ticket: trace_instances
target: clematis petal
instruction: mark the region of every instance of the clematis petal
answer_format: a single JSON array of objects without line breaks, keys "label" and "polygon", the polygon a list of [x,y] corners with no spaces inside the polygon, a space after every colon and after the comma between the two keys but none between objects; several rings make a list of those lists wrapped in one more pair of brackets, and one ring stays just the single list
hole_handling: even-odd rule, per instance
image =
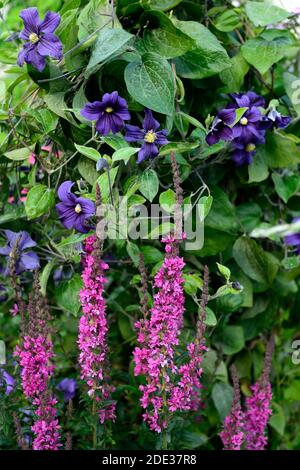
[{"label": "clematis petal", "polygon": [[226,108],[218,112],[218,116],[225,124],[229,125],[233,123],[236,117],[236,110],[233,108]]},{"label": "clematis petal", "polygon": [[144,111],[145,113],[145,117],[143,121],[143,127],[146,131],[153,130],[155,131],[156,130],[160,127],[160,123],[156,120],[154,118],[151,110],[147,108],[146,107]]},{"label": "clematis petal", "polygon": [[42,36],[40,40],[37,44],[37,49],[38,53],[42,56],[48,56],[52,57],[56,59],[61,59],[62,55],[62,44],[60,40],[57,36],[52,33],[47,33]]},{"label": "clematis petal", "polygon": [[78,215],[74,210],[73,212],[68,214],[60,219],[63,225],[68,229],[74,228],[76,221],[77,217],[78,219]]},{"label": "clematis petal", "polygon": [[125,140],[129,142],[134,142],[139,141],[144,139],[145,133],[144,131],[137,126],[131,125],[125,125],[125,129],[126,133],[125,136]]},{"label": "clematis petal", "polygon": [[107,135],[110,131],[111,130],[110,117],[108,114],[104,113],[98,118],[98,119],[96,123],[96,128],[97,132],[101,135]]},{"label": "clematis petal", "polygon": [[19,263],[20,267],[24,267],[24,270],[32,270],[37,269],[40,265],[40,263],[39,258],[37,254],[31,251],[25,253],[21,253]]},{"label": "clematis petal", "polygon": [[58,26],[59,26],[61,19],[60,15],[57,13],[50,11],[48,11],[45,16],[43,21],[41,21],[39,27],[39,31],[45,33],[53,33]]},{"label": "clematis petal", "polygon": [[62,202],[70,203],[70,199],[72,201],[75,201],[74,197],[75,199],[76,197],[71,192],[71,188],[72,188],[74,184],[72,181],[69,180],[64,182],[59,186],[57,193],[59,198]]},{"label": "clematis petal", "polygon": [[219,138],[225,141],[230,141],[232,139],[233,133],[231,128],[227,126],[223,126],[219,133]]},{"label": "clematis petal", "polygon": [[22,231],[21,233],[20,231],[21,237],[19,243],[19,249],[22,250],[36,246],[36,242],[31,238],[28,232],[24,231]]},{"label": "clematis petal", "polygon": [[159,145],[165,145],[169,143],[168,139],[166,137],[168,133],[168,131],[167,129],[163,129],[163,130],[156,132],[156,139],[155,143]]},{"label": "clematis petal", "polygon": [[116,113],[114,113],[110,115],[111,123],[111,130],[114,134],[120,131],[124,126],[124,122],[120,116]]},{"label": "clematis petal", "polygon": [[218,133],[216,132],[209,132],[206,136],[206,138],[205,139],[208,145],[213,145],[219,142],[220,138]]},{"label": "clematis petal", "polygon": [[10,246],[6,245],[5,246],[1,246],[0,249],[0,255],[4,255],[5,256],[9,255],[12,249]]},{"label": "clematis petal", "polygon": [[81,115],[88,120],[97,120],[102,113],[103,109],[102,103],[100,101],[96,101],[91,103],[87,103],[81,111]]},{"label": "clematis petal", "polygon": [[14,232],[8,229],[4,230],[5,235],[10,246],[13,247],[20,238],[21,238],[22,232]]},{"label": "clematis petal", "polygon": [[82,233],[86,233],[88,230],[88,229],[85,225],[85,219],[87,218],[85,214],[81,214],[83,215],[79,215],[76,219],[74,225],[75,230],[76,230]]},{"label": "clematis petal", "polygon": [[39,54],[36,47],[30,49],[25,56],[25,61],[29,64],[30,64],[40,72],[42,72],[44,69],[46,65],[46,61],[44,57]]},{"label": "clematis petal", "polygon": [[138,164],[145,160],[146,159],[150,158],[154,158],[158,155],[159,151],[156,145],[152,143],[147,143],[145,142],[142,147],[138,154],[138,158],[137,162]]},{"label": "clematis petal", "polygon": [[24,22],[25,30],[30,33],[38,33],[38,27],[40,23],[40,19],[39,14],[37,8],[33,7],[32,7],[22,10],[19,16],[23,21]]}]

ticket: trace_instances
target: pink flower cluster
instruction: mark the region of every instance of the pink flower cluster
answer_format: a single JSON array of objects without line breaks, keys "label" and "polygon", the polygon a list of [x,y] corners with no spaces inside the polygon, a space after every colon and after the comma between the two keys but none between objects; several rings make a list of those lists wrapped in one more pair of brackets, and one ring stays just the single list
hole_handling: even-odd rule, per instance
[{"label": "pink flower cluster", "polygon": [[244,441],[244,415],[241,408],[240,404],[232,408],[231,413],[226,417],[224,421],[223,430],[220,434],[220,436],[224,445],[224,450],[240,450],[242,445]]},{"label": "pink flower cluster", "polygon": [[59,433],[60,427],[56,418],[56,401],[52,396],[48,388],[48,383],[55,367],[51,363],[53,356],[53,351],[52,342],[41,334],[36,337],[25,335],[22,347],[17,347],[15,353],[19,360],[21,368],[21,373],[22,385],[25,396],[32,401],[33,405],[37,407],[35,413],[38,418],[32,427],[35,437],[33,444],[33,450],[58,450],[60,446],[60,435]]},{"label": "pink flower cluster", "polygon": [[271,407],[272,395],[271,385],[269,380],[269,376],[271,368],[272,356],[274,345],[274,338],[271,338],[267,346],[266,352],[264,369],[261,377],[251,388],[252,395],[246,398],[245,411],[241,410],[239,384],[236,370],[233,365],[232,374],[234,385],[234,396],[233,403],[230,414],[225,418],[223,430],[220,434],[225,450],[240,450],[244,444],[247,450],[264,450],[267,444],[267,439],[265,432],[269,419],[272,413]]},{"label": "pink flower cluster", "polygon": [[155,276],[154,285],[158,290],[154,297],[154,303],[150,313],[150,317],[139,320],[135,325],[138,330],[138,341],[140,345],[134,349],[135,375],[145,375],[147,383],[139,387],[142,392],[141,404],[145,411],[143,417],[153,431],[160,432],[168,426],[168,417],[170,413],[179,410],[192,410],[198,405],[198,394],[201,387],[199,380],[202,370],[200,366],[202,358],[198,353],[205,348],[193,343],[188,346],[189,362],[178,368],[175,363],[175,348],[179,343],[180,331],[183,325],[184,302],[182,270],[185,264],[183,260],[177,253],[177,242],[173,236],[162,240],[165,244],[166,255],[162,267]]},{"label": "pink flower cluster", "polygon": [[90,397],[94,398],[99,406],[99,418],[101,423],[107,420],[115,420],[115,403],[107,405],[104,403],[110,399],[111,394],[115,388],[108,383],[108,376],[107,351],[108,353],[107,340],[108,324],[106,314],[106,304],[103,296],[106,279],[103,272],[108,269],[108,265],[101,260],[94,257],[93,245],[96,240],[96,237],[90,237],[86,240],[85,247],[84,267],[82,275],[84,286],[80,293],[80,299],[82,304],[83,314],[79,323],[79,335],[78,342],[80,351],[79,360],[81,368],[81,378],[86,381],[89,388],[88,393]]},{"label": "pink flower cluster", "polygon": [[272,411],[270,405],[272,398],[271,386],[269,382],[265,384],[259,381],[251,387],[252,395],[246,398],[245,426],[246,449],[250,450],[264,450],[267,444],[267,439],[265,435],[265,430]]}]

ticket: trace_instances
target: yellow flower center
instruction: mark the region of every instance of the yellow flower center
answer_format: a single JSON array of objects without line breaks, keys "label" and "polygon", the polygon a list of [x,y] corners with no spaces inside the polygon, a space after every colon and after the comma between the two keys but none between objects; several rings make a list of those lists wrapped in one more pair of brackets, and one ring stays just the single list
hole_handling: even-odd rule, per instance
[{"label": "yellow flower center", "polygon": [[77,204],[75,208],[75,212],[78,214],[82,212],[82,208],[80,204]]},{"label": "yellow flower center", "polygon": [[154,143],[157,138],[157,137],[154,131],[152,130],[149,131],[145,134],[144,141],[148,143]]},{"label": "yellow flower center", "polygon": [[240,121],[241,124],[245,126],[246,125],[248,124],[248,119],[246,117],[242,117]]},{"label": "yellow flower center", "polygon": [[246,147],[246,151],[249,152],[251,152],[255,150],[256,146],[255,144],[251,143],[249,143]]},{"label": "yellow flower center", "polygon": [[39,36],[35,33],[31,33],[29,36],[29,41],[34,44],[35,43],[39,41]]},{"label": "yellow flower center", "polygon": [[108,113],[109,113],[113,112],[113,108],[112,107],[108,107],[104,110]]}]

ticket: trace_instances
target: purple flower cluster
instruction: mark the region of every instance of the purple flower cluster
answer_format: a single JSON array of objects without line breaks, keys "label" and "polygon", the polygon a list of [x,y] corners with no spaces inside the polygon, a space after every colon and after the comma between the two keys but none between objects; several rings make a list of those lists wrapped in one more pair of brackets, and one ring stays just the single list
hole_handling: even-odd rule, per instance
[{"label": "purple flower cluster", "polygon": [[103,423],[107,420],[115,420],[115,403],[105,403],[111,399],[111,394],[114,390],[114,387],[108,383],[108,375],[107,352],[108,354],[107,339],[108,325],[106,311],[106,304],[103,296],[106,279],[103,272],[108,269],[108,265],[96,256],[96,249],[91,252],[91,245],[97,243],[95,235],[87,239],[87,252],[84,259],[84,268],[82,276],[84,286],[80,293],[80,298],[82,305],[83,314],[79,322],[79,333],[78,342],[80,353],[79,358],[79,362],[81,370],[81,379],[87,383],[89,396],[96,400],[100,422]]},{"label": "purple flower cluster", "polygon": [[166,255],[162,267],[155,276],[154,285],[158,290],[154,297],[154,303],[150,313],[150,319],[146,316],[134,324],[138,330],[138,341],[140,345],[134,349],[135,375],[141,375],[147,377],[147,384],[139,386],[142,393],[141,404],[145,410],[143,417],[151,429],[159,433],[168,426],[168,420],[170,413],[179,410],[188,410],[197,409],[199,405],[198,395],[201,385],[199,380],[202,372],[200,365],[202,359],[201,352],[207,348],[197,343],[188,344],[189,361],[179,367],[175,364],[175,349],[179,342],[179,335],[183,324],[184,302],[182,270],[184,266],[184,261],[177,253],[177,242],[173,236],[162,240],[165,244]]},{"label": "purple flower cluster", "polygon": [[[81,115],[87,120],[96,121],[96,129],[99,134],[105,136],[111,132],[114,134],[119,132],[125,128],[126,131],[125,138],[128,142],[141,142],[142,146],[138,154],[137,164],[148,158],[154,158],[158,155],[160,146],[168,143],[166,136],[168,131],[165,129],[159,131],[160,124],[154,118],[151,110],[146,108],[142,129],[138,127],[129,124],[125,125],[125,121],[131,118],[126,100],[118,95],[116,90],[111,93],[105,93],[102,98],[102,101],[96,101],[91,103],[87,103],[81,111]],[[101,168],[102,162],[102,158],[99,163]]]},{"label": "purple flower cluster", "polygon": [[[206,141],[210,146],[221,140],[230,141],[233,147],[232,158],[236,165],[239,166],[246,164],[251,164],[256,150],[256,146],[265,142],[265,134],[267,129],[272,130],[275,128],[286,128],[292,119],[287,116],[282,116],[275,108],[265,109],[266,105],[265,101],[262,97],[251,91],[244,93],[235,93],[230,95],[232,101],[222,110],[218,112],[206,137]],[[243,107],[244,111],[236,123],[236,116]]]},{"label": "purple flower cluster", "polygon": [[25,9],[19,14],[24,23],[24,28],[19,35],[19,38],[26,41],[18,56],[18,65],[23,66],[24,62],[30,64],[39,71],[42,72],[46,65],[46,61],[45,57],[49,56],[56,59],[62,59],[62,44],[59,38],[53,34],[59,25],[61,20],[60,14],[49,11],[46,14],[44,19],[41,22],[37,8],[33,7],[29,8]]}]

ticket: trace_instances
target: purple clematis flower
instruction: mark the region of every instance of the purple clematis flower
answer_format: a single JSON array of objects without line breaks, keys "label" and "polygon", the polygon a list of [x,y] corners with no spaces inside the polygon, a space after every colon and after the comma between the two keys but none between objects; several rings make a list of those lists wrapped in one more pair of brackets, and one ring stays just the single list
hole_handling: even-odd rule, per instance
[{"label": "purple clematis flower", "polygon": [[34,270],[40,266],[39,259],[38,255],[32,251],[28,251],[28,247],[29,248],[36,246],[36,242],[33,241],[30,236],[26,231],[16,232],[9,230],[4,231],[8,243],[4,246],[0,247],[0,255],[3,255],[7,257],[7,264],[2,274],[6,277],[9,273],[9,262],[8,264],[9,257],[13,249],[17,246],[17,251],[18,255],[16,263],[16,269],[17,275],[27,270]]},{"label": "purple clematis flower", "polygon": [[91,103],[87,103],[81,111],[81,115],[88,120],[96,120],[96,129],[99,134],[106,135],[110,132],[115,133],[119,132],[124,126],[124,121],[131,119],[127,103],[125,99],[119,96],[117,91],[110,93],[103,94],[102,101],[96,101]]},{"label": "purple clematis flower", "polygon": [[62,392],[64,393],[64,401],[68,401],[74,398],[76,392],[77,384],[75,379],[73,379],[65,378],[59,382],[56,388]]},{"label": "purple clematis flower", "polygon": [[[287,235],[284,239],[284,241],[286,245],[295,247],[295,251],[300,255],[300,231],[299,233],[295,233],[290,235]],[[298,222],[300,221],[300,217],[297,217],[292,220],[293,224],[294,222]]]},{"label": "purple clematis flower", "polygon": [[78,232],[86,233],[91,228],[86,225],[86,220],[95,214],[95,204],[90,200],[83,197],[79,197],[72,193],[71,189],[74,184],[72,181],[66,181],[62,183],[58,189],[58,196],[61,202],[55,205],[60,219],[63,225],[68,229],[75,228]]},{"label": "purple clematis flower", "polygon": [[234,144],[234,149],[231,155],[232,160],[233,160],[238,167],[247,164],[247,165],[251,164],[253,160],[253,156],[255,155],[256,151],[256,144],[252,142],[247,143],[235,141]]},{"label": "purple clematis flower", "polygon": [[261,133],[259,127],[259,123],[261,122],[262,116],[258,108],[252,107],[245,111],[245,112],[238,122],[234,125],[232,129],[233,133],[233,138],[237,138],[248,142],[254,139],[261,139]]},{"label": "purple clematis flower", "polygon": [[18,56],[18,65],[23,66],[24,62],[30,64],[39,71],[42,72],[46,65],[46,61],[45,57],[49,56],[56,59],[62,59],[62,44],[59,38],[55,35],[53,33],[60,23],[61,18],[59,14],[50,11],[46,13],[44,20],[41,21],[39,15],[37,8],[31,7],[21,11],[20,16],[24,23],[24,28],[20,33],[19,38],[27,41],[24,45]]},{"label": "purple clematis flower", "polygon": [[217,115],[213,121],[211,128],[208,133],[206,137],[206,142],[210,145],[215,144],[221,140],[228,141],[232,139],[233,137],[232,129],[228,126],[234,122],[236,115],[235,109],[229,109],[224,109],[219,111]]},{"label": "purple clematis flower", "polygon": [[137,163],[141,163],[143,161],[148,158],[154,158],[158,155],[159,151],[159,146],[169,143],[166,137],[168,132],[166,129],[158,130],[161,124],[156,120],[154,118],[151,110],[145,107],[145,117],[142,125],[142,129],[137,126],[131,125],[125,125],[126,130],[125,139],[129,142],[142,142],[142,146],[138,154],[138,158]]},{"label": "purple clematis flower", "polygon": [[264,130],[268,129],[272,130],[275,128],[285,129],[290,123],[291,121],[291,117],[289,116],[282,116],[280,112],[279,112],[274,108],[273,108],[264,116],[260,125],[260,128]]},{"label": "purple clematis flower", "polygon": [[2,386],[6,385],[6,387],[5,394],[8,395],[14,390],[15,382],[14,378],[4,370],[0,369],[0,386]]}]

